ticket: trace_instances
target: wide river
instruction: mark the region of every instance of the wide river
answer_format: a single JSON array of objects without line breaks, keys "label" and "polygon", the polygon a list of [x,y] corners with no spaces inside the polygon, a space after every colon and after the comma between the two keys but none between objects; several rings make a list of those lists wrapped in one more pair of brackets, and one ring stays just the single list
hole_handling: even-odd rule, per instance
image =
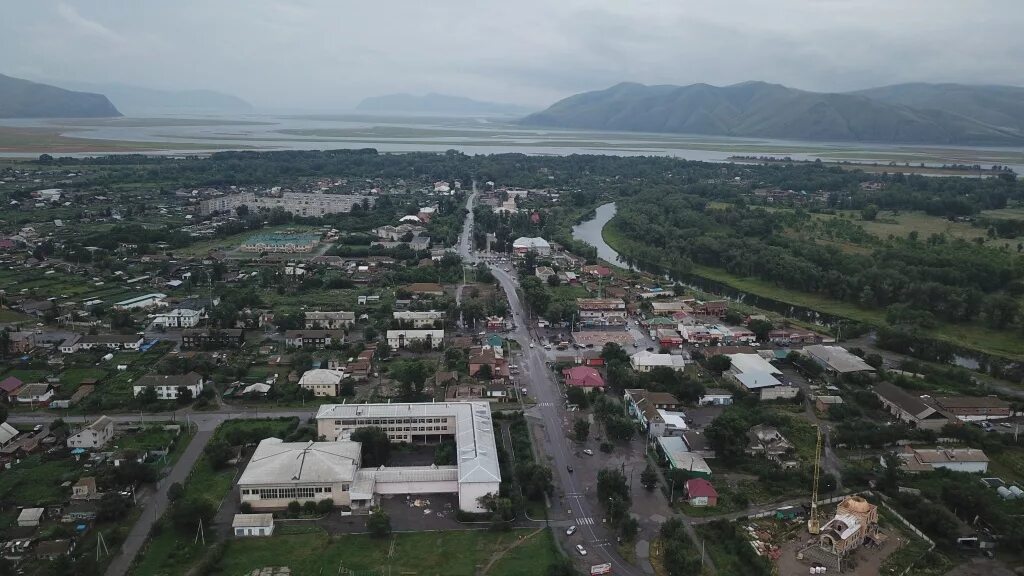
[{"label": "wide river", "polygon": [[[176,153],[242,149],[291,150],[374,148],[383,152],[440,151],[455,149],[468,154],[517,153],[548,155],[590,154],[637,155],[667,155],[693,160],[720,162],[735,156],[769,156],[808,160],[894,163],[899,166],[957,164],[1007,165],[1024,174],[1024,148],[997,148],[901,145],[738,138],[693,135],[550,129],[522,126],[509,117],[437,117],[340,114],[326,115],[264,114],[222,115],[157,115],[108,119],[50,120],[0,119],[0,134],[8,127],[44,129],[53,140],[41,143],[35,136],[23,151],[18,149],[16,134],[6,139],[14,145],[0,146],[0,156],[36,156],[51,144],[59,154],[122,152]],[[73,137],[76,141],[58,141],[62,137]]]}]

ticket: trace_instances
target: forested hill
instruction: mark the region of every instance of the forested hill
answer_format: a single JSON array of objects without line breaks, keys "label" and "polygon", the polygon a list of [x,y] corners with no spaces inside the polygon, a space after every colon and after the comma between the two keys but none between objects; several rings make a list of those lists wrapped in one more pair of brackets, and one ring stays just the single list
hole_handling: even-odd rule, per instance
[{"label": "forested hill", "polygon": [[103,94],[71,91],[49,85],[36,83],[0,74],[0,118],[76,118],[99,117],[118,117],[122,115]]},{"label": "forested hill", "polygon": [[[698,134],[743,137],[758,137],[826,141],[858,141],[892,143],[1018,145],[1024,143],[1024,99],[1012,94],[1018,88],[962,86],[955,90],[948,85],[917,85],[915,90],[893,88],[857,93],[815,93],[762,82],[746,82],[723,87],[700,84],[683,86],[622,83],[607,89],[574,95],[522,120],[523,124],[569,128]],[[988,105],[997,103],[995,111]]]}]

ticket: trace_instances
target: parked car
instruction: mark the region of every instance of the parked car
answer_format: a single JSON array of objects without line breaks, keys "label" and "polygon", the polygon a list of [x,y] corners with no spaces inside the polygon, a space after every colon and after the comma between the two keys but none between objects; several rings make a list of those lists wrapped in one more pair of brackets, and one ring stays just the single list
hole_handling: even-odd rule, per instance
[{"label": "parked car", "polygon": [[584,454],[592,456],[593,455],[593,451],[590,449],[584,449],[583,452]]},{"label": "parked car", "polygon": [[577,529],[577,525],[573,525],[568,528],[567,527],[566,534],[568,536],[570,536],[575,533]]}]

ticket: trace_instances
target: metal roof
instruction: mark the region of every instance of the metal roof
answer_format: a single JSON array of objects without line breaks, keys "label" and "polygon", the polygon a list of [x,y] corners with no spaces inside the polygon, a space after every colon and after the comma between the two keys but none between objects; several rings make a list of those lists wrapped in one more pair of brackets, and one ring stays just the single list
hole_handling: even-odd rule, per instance
[{"label": "metal roof", "polygon": [[277,438],[267,438],[261,441],[237,483],[241,485],[266,484],[297,482],[322,483],[350,481],[354,479],[360,458],[360,443],[349,441],[325,442],[285,442]]},{"label": "metal roof", "polygon": [[456,421],[455,433],[458,477],[459,483],[487,483],[500,482],[500,473],[489,402],[440,402],[436,403],[343,404],[322,404],[316,416],[317,420],[365,417],[373,418],[440,417],[454,417]]},{"label": "metal roof", "polygon": [[234,514],[232,525],[233,528],[270,527],[274,526],[273,514],[267,513],[243,514]]},{"label": "metal roof", "polygon": [[839,373],[846,373],[866,371],[874,371],[875,369],[860,358],[841,347],[837,346],[813,345],[804,347],[803,352],[804,352],[820,362],[826,365],[831,369]]}]

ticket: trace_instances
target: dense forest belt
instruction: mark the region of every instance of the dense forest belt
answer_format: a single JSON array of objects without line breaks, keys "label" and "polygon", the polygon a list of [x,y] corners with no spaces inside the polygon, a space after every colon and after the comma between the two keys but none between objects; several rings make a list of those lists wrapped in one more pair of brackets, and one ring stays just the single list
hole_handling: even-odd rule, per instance
[{"label": "dense forest belt", "polygon": [[[677,266],[674,271],[672,263],[666,262],[664,252],[657,247],[647,246],[628,237],[618,226],[622,216],[617,215],[604,228],[602,234],[605,241],[630,263],[646,271],[659,274],[668,274],[672,279],[733,298],[743,298],[744,302],[803,320],[829,324],[838,319],[847,319],[883,329],[887,326],[885,310],[865,308],[818,294],[802,292],[778,286],[771,282],[749,277],[741,277],[717,268],[701,265]],[[938,348],[942,353],[930,354],[928,360],[942,359],[948,361],[955,355],[976,360],[984,371],[1001,374],[1008,361],[1024,361],[1024,338],[1014,332],[994,330],[974,323],[957,324],[940,323],[934,327],[921,330],[914,335],[923,339],[921,348],[931,350]]]}]

